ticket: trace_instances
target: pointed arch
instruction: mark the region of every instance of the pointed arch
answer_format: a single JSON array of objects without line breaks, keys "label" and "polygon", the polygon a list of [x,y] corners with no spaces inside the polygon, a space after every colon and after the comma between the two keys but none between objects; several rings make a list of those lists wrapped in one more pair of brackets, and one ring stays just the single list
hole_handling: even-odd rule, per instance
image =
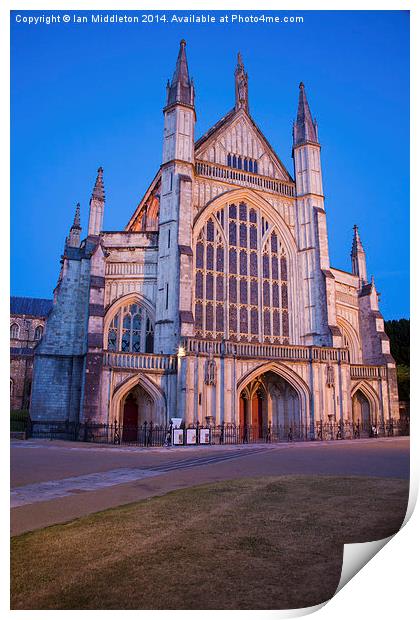
[{"label": "pointed arch", "polygon": [[362,361],[362,351],[359,337],[355,328],[351,324],[351,323],[341,316],[337,315],[337,324],[339,328],[343,338],[343,346],[348,347],[350,354],[350,362],[354,364],[361,363]]},{"label": "pointed arch", "polygon": [[369,404],[370,410],[370,419],[377,423],[381,420],[380,411],[380,400],[378,395],[374,388],[370,384],[365,381],[361,381],[354,385],[351,391],[351,396],[352,402],[355,395],[359,392],[365,397]]},{"label": "pointed arch", "polygon": [[239,411],[239,401],[241,393],[247,386],[251,382],[261,375],[271,372],[277,375],[294,388],[298,396],[300,412],[300,417],[305,423],[309,424],[310,420],[310,402],[311,398],[309,388],[305,381],[300,376],[287,366],[279,362],[269,362],[260,365],[243,375],[237,383],[237,411]]},{"label": "pointed arch", "polygon": [[[150,349],[150,343],[147,339],[149,335],[154,333],[155,313],[155,308],[151,301],[138,293],[134,292],[117,299],[108,308],[105,314],[104,319],[103,344],[104,350],[108,350],[108,338],[110,327],[118,313],[125,307],[129,307],[133,305],[138,305],[144,310],[146,319],[142,328],[142,343],[145,345],[141,348],[146,348],[146,344]],[[151,345],[152,350],[153,350],[153,345]]]},{"label": "pointed arch", "polygon": [[[298,284],[297,245],[291,230],[278,212],[259,194],[248,188],[240,188],[223,193],[211,200],[196,217],[193,226],[193,252],[195,259],[193,303],[196,337],[235,339],[252,342],[295,343],[299,341],[301,323],[299,319],[301,302]],[[214,232],[217,228],[223,231],[224,248],[215,253]],[[211,222],[211,236],[207,233]]]},{"label": "pointed arch", "polygon": [[250,188],[239,188],[234,190],[229,190],[210,200],[201,210],[194,219],[193,226],[193,243],[195,243],[199,233],[208,218],[214,213],[227,204],[234,203],[245,202],[252,206],[257,207],[277,228],[280,232],[285,246],[289,255],[291,256],[297,253],[297,245],[288,225],[275,208],[259,194]]},{"label": "pointed arch", "polygon": [[115,420],[119,423],[122,423],[123,412],[122,407],[124,400],[131,390],[138,385],[142,387],[145,392],[149,395],[153,402],[153,422],[157,424],[165,424],[166,420],[166,399],[162,390],[144,374],[136,374],[118,385],[114,390],[111,397],[109,416],[109,423],[112,424]]}]

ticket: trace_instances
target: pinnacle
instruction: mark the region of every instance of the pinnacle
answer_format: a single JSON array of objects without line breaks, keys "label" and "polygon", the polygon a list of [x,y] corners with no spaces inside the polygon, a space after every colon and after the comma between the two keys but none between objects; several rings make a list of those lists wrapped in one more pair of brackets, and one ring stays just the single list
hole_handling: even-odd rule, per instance
[{"label": "pinnacle", "polygon": [[168,88],[167,105],[170,105],[176,103],[185,103],[193,106],[194,96],[192,84],[189,76],[187,60],[185,48],[186,48],[186,42],[183,38],[180,42],[180,46],[175,69],[171,83],[168,82],[169,90]]},{"label": "pinnacle", "polygon": [[92,194],[92,198],[105,202],[105,194],[103,180],[103,169],[100,165],[97,172],[98,172],[94,187]]},{"label": "pinnacle", "polygon": [[364,252],[363,246],[360,237],[358,225],[355,224],[353,227],[354,233],[353,238],[352,251],[352,255],[356,255],[359,252]]},{"label": "pinnacle", "polygon": [[80,223],[80,203],[78,202],[76,206],[75,214],[73,223],[72,228],[81,228]]},{"label": "pinnacle", "polygon": [[303,82],[300,82],[299,87],[299,95],[297,115],[293,133],[294,139],[294,145],[299,145],[308,142],[318,143],[318,138],[316,124],[312,117]]}]

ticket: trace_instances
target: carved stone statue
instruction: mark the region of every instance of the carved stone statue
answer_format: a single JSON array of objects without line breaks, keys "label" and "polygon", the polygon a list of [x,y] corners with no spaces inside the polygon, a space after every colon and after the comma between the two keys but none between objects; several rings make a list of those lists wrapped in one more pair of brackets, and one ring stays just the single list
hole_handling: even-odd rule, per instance
[{"label": "carved stone statue", "polygon": [[216,385],[216,364],[213,358],[211,358],[206,361],[205,368],[205,377],[204,381],[206,385]]}]

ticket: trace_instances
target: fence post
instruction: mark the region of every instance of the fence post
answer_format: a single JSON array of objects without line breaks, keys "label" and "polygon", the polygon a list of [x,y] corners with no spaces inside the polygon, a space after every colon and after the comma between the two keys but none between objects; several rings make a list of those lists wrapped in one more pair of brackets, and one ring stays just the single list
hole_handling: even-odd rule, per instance
[{"label": "fence post", "polygon": [[30,438],[32,435],[32,422],[29,416],[28,417],[26,421],[26,426],[25,435],[26,439]]}]

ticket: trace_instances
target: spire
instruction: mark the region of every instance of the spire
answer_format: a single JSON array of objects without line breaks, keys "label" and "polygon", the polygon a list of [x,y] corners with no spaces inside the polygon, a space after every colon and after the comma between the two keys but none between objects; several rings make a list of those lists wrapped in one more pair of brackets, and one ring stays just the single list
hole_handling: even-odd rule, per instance
[{"label": "spire", "polygon": [[361,286],[367,283],[366,257],[364,249],[360,238],[358,226],[355,224],[353,228],[354,232],[353,239],[351,254],[352,266],[352,274],[359,276]]},{"label": "spire", "polygon": [[105,196],[103,180],[103,168],[99,167],[97,172],[97,176],[93,190],[92,194],[92,198],[94,198],[100,201],[105,202]]},{"label": "spire", "polygon": [[77,203],[75,213],[74,220],[69,232],[69,235],[66,240],[66,245],[72,247],[80,247],[80,234],[81,230],[80,219],[80,203]]},{"label": "spire", "polygon": [[235,71],[235,109],[238,110],[242,108],[248,112],[248,76],[245,71],[241,53],[238,51],[237,60],[237,65]]},{"label": "spire", "polygon": [[178,103],[194,106],[194,91],[193,80],[189,78],[188,66],[185,48],[186,48],[186,42],[183,38],[180,42],[180,47],[175,69],[171,83],[167,82],[167,101],[166,105],[169,106]]},{"label": "spire", "polygon": [[80,229],[81,231],[80,220],[80,203],[77,203],[75,213],[74,219],[72,227],[74,229]]},{"label": "spire", "polygon": [[103,179],[103,168],[99,166],[96,179],[89,205],[89,213],[88,236],[95,236],[99,235],[102,229],[105,199],[105,195]]},{"label": "spire", "polygon": [[355,224],[353,228],[354,232],[353,239],[351,255],[352,257],[357,255],[358,252],[364,252],[363,246],[360,238],[358,226]]},{"label": "spire", "polygon": [[301,82],[299,86],[299,96],[297,118],[294,124],[293,129],[294,147],[308,142],[318,143],[318,129],[316,120],[313,120],[310,110],[303,82]]}]

